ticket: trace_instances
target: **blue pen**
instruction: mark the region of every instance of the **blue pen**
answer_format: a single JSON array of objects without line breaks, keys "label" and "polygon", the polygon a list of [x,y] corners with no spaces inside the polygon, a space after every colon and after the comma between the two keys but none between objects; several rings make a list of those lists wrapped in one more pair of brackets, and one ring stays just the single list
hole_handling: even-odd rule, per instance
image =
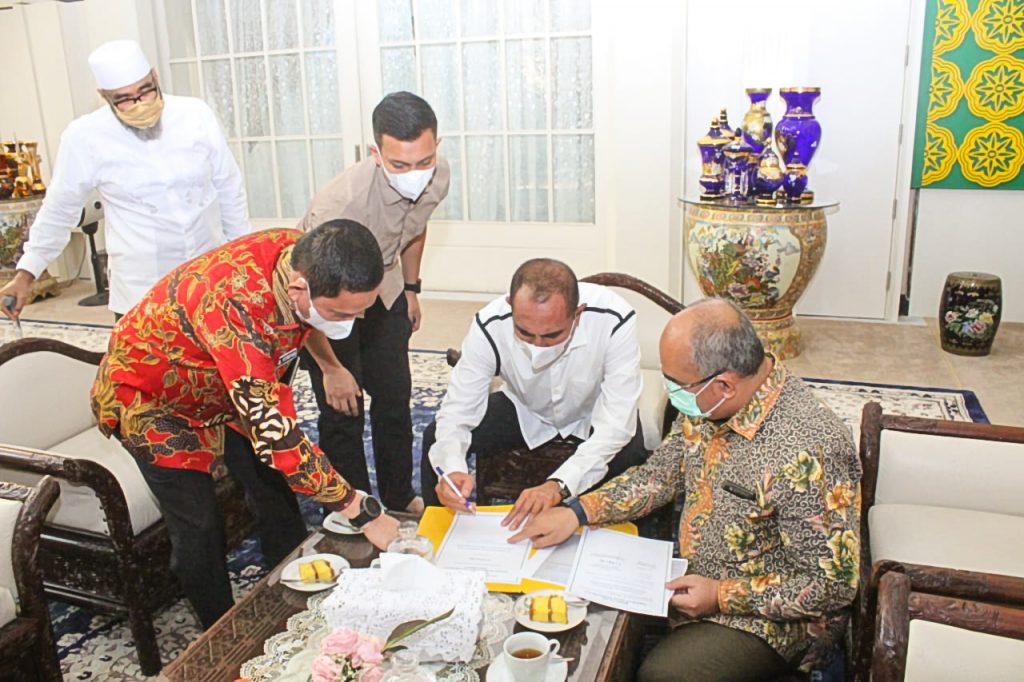
[{"label": "blue pen", "polygon": [[458,488],[445,472],[439,466],[435,466],[435,471],[446,483],[450,488],[459,498],[463,500],[463,504],[470,513],[474,513],[471,503],[463,496]]}]

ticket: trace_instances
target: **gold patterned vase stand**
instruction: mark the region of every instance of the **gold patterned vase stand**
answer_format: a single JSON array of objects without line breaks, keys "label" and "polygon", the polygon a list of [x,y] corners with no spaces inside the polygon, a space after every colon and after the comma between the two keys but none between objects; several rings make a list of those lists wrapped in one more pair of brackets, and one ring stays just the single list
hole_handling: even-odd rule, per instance
[{"label": "gold patterned vase stand", "polygon": [[751,319],[766,349],[782,359],[796,357],[801,353],[801,336],[792,311],[817,269],[825,248],[827,232],[826,211],[835,205],[774,207],[699,202],[684,200],[686,245],[690,265],[705,296],[729,299],[741,307]]},{"label": "gold patterned vase stand", "polygon": [[[0,288],[8,283],[16,275],[16,265],[23,253],[23,247],[28,238],[29,230],[42,203],[42,197],[0,201]],[[57,294],[58,281],[45,270],[34,283],[30,302],[39,298]]]}]

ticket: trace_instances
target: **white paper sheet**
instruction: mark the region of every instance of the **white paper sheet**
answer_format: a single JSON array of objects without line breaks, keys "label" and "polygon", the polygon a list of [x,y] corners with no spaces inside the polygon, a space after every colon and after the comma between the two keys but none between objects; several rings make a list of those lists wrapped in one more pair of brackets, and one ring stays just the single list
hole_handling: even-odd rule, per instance
[{"label": "white paper sheet", "polygon": [[486,582],[518,584],[521,580],[526,560],[531,546],[529,542],[525,540],[513,545],[506,541],[515,533],[500,525],[501,520],[506,516],[506,512],[479,512],[473,515],[460,513],[456,515],[444,538],[435,561],[436,565],[445,568],[480,570],[486,572]]},{"label": "white paper sheet", "polygon": [[664,587],[679,567],[673,568],[673,544],[669,542],[637,537],[609,530],[587,528],[583,532],[567,588],[574,595],[617,609],[656,616],[666,616],[672,593]]},{"label": "white paper sheet", "polygon": [[524,571],[524,577],[557,585],[564,588],[568,584],[575,561],[581,535],[575,534],[559,545],[538,550],[528,561]]}]

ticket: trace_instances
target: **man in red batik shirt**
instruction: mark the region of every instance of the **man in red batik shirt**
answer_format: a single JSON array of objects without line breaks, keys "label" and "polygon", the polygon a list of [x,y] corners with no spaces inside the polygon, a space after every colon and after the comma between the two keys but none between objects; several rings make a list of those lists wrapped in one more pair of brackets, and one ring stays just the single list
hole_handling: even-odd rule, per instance
[{"label": "man in red batik shirt", "polygon": [[345,338],[355,317],[376,300],[384,266],[376,240],[365,227],[351,220],[333,220],[304,234],[296,230],[269,230],[245,236],[187,262],[162,278],[116,326],[92,391],[92,405],[103,434],[117,437],[134,458],[159,504],[172,541],[171,566],[206,629],[234,604],[225,561],[225,534],[214,491],[214,475],[226,470],[242,484],[257,526],[265,559],[271,565],[278,563],[307,535],[293,491],[302,493],[350,519],[377,547],[384,548],[397,534],[397,520],[384,514],[377,499],[357,493],[332,467],[325,455],[298,428],[292,390],[281,379],[313,327],[331,338]]}]

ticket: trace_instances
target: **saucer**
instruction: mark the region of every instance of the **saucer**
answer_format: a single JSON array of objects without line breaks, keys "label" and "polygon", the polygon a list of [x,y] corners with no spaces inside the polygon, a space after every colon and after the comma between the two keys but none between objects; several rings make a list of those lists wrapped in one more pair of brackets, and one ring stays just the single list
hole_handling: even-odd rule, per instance
[{"label": "saucer", "polygon": [[530,617],[530,601],[533,597],[557,595],[565,597],[565,592],[561,590],[546,589],[527,593],[517,599],[514,606],[514,615],[517,622],[524,627],[537,632],[550,633],[562,632],[578,626],[585,618],[587,614],[587,607],[573,604],[568,605],[567,614],[568,623],[558,623],[534,621]]},{"label": "saucer", "polygon": [[341,556],[330,554],[315,554],[310,556],[298,557],[292,561],[283,568],[280,575],[282,584],[291,589],[304,592],[316,592],[334,587],[336,582],[331,583],[315,582],[310,583],[294,582],[283,582],[285,580],[300,580],[299,571],[299,563],[308,562],[318,559],[326,560],[338,575],[344,570],[350,568],[349,562]]},{"label": "saucer", "polygon": [[[490,663],[486,673],[486,682],[514,682],[514,679],[506,663],[506,654],[502,651]],[[544,682],[562,682],[567,679],[568,673],[568,661],[556,661],[548,664]]]},{"label": "saucer", "polygon": [[355,535],[363,533],[362,529],[354,527],[348,519],[339,512],[332,512],[325,517],[322,524],[323,528],[331,532],[344,535]]}]

